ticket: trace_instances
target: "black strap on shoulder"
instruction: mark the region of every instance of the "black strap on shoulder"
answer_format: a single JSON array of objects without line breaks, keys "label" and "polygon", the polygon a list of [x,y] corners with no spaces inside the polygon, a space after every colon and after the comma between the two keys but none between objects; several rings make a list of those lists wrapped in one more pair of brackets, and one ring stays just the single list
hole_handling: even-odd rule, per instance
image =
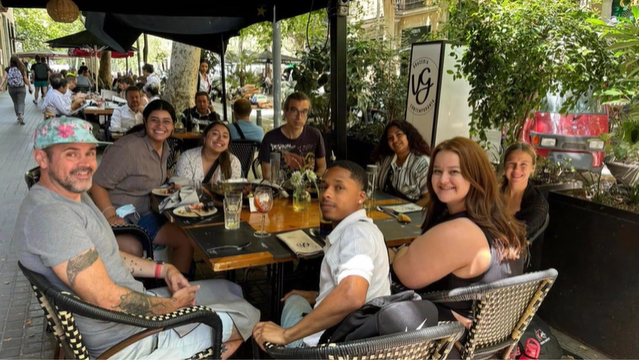
[{"label": "black strap on shoulder", "polygon": [[246,138],[237,121],[233,124],[237,130],[242,140],[246,139]]},{"label": "black strap on shoulder", "polygon": [[207,173],[203,180],[203,183],[209,183],[216,169],[219,165],[219,159],[216,159],[216,160]]}]

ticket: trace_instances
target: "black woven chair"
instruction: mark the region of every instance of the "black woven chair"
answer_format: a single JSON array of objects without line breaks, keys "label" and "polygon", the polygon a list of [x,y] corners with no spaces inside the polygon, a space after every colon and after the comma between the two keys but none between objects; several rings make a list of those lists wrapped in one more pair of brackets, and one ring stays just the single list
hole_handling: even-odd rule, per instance
[{"label": "black woven chair", "polygon": [[259,150],[261,143],[253,140],[243,139],[245,140],[233,140],[230,144],[230,152],[238,158],[241,164],[242,168],[242,177],[245,178],[247,177],[252,164],[255,157],[255,153]]},{"label": "black woven chair", "polygon": [[[445,304],[451,302],[472,301],[473,319],[466,338],[460,346],[461,359],[481,359],[488,358],[501,351],[502,359],[507,359],[514,348],[552,286],[558,274],[554,268],[543,271],[516,276],[488,284],[479,285],[438,292],[421,294],[422,298],[437,303]],[[394,292],[406,289],[395,282],[392,287]]]},{"label": "black woven chair", "polygon": [[25,173],[24,178],[28,188],[29,189],[39,181],[40,177],[40,168],[39,166],[32,169],[31,169]]},{"label": "black woven chair", "polygon": [[182,309],[172,313],[158,316],[149,316],[133,315],[109,310],[92,305],[67,292],[62,291],[51,284],[45,277],[26,268],[19,262],[19,267],[32,286],[34,292],[44,312],[48,324],[51,328],[58,342],[59,347],[56,352],[56,358],[60,358],[61,351],[66,359],[89,359],[88,351],[84,345],[82,335],[76,325],[74,315],[83,316],[94,319],[140,327],[147,329],[117,344],[99,356],[98,359],[104,359],[109,358],[126,347],[149,336],[165,330],[192,323],[202,323],[212,327],[212,347],[193,355],[190,359],[214,358],[219,360],[221,352],[222,322],[216,312],[205,306],[194,306]]},{"label": "black woven chair", "polygon": [[169,146],[170,151],[169,156],[167,162],[167,173],[169,178],[176,174],[177,163],[180,155],[184,148],[184,142],[182,139],[175,137],[170,137],[166,139]]},{"label": "black woven chair", "polygon": [[264,344],[268,354],[275,359],[386,359],[390,360],[401,359],[445,359],[455,343],[462,335],[465,329],[459,322],[442,323],[437,326],[409,332],[375,337],[373,338],[341,343],[321,344],[313,347],[295,348],[287,348],[283,346],[269,343]]},{"label": "black woven chair", "polygon": [[550,217],[548,213],[547,213],[545,221],[540,229],[535,232],[528,241],[528,249],[527,254],[528,256],[524,264],[525,268],[525,272],[530,272],[539,271],[541,267],[542,252],[543,246],[544,237],[544,233],[550,222]]}]

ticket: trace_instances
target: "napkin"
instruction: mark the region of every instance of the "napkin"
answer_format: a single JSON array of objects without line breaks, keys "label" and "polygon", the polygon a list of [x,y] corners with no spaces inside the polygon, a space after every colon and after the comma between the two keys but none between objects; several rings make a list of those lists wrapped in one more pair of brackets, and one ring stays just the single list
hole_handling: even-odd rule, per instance
[{"label": "napkin", "polygon": [[192,186],[182,186],[180,190],[172,194],[164,199],[159,205],[159,211],[162,212],[167,209],[188,205],[199,203],[199,198],[195,190]]},{"label": "napkin", "polygon": [[323,252],[323,248],[319,245],[310,237],[302,230],[298,230],[289,232],[277,234],[277,237],[281,240],[299,257],[310,257],[319,253]]}]

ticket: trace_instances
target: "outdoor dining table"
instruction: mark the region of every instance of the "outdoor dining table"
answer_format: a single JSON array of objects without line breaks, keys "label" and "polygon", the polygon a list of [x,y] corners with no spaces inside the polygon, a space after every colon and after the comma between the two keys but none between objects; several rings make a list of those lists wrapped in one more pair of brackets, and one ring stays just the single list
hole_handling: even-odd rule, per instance
[{"label": "outdoor dining table", "polygon": [[[265,229],[271,236],[264,238],[253,237],[253,233],[261,228],[262,214],[257,212],[250,212],[247,208],[242,209],[240,229],[227,231],[224,226],[224,214],[220,207],[212,217],[203,219],[182,217],[174,214],[173,209],[165,210],[164,215],[171,221],[182,227],[188,234],[193,247],[215,272],[221,272],[265,265],[273,267],[272,288],[272,314],[280,314],[280,300],[283,295],[284,263],[296,260],[296,255],[281,241],[277,239],[277,234],[297,230],[303,230],[313,239],[310,229],[319,227],[320,213],[318,200],[313,200],[309,210],[298,212],[293,210],[291,198],[276,198],[270,211],[266,214]],[[388,248],[408,243],[421,234],[420,228],[424,215],[421,211],[408,214],[413,221],[408,224],[401,224],[394,218],[384,213],[374,210],[366,212],[383,233]],[[407,201],[384,194],[375,204],[382,206],[406,203]],[[212,253],[209,249],[225,245],[242,245],[251,242],[249,246],[240,250],[228,248]],[[163,197],[152,195],[152,205],[155,209]],[[325,245],[316,240],[321,247]],[[207,191],[207,196],[213,195]]]},{"label": "outdoor dining table", "polygon": [[[202,138],[202,134],[200,133],[188,132],[176,132],[174,131],[171,136],[185,140],[189,140],[194,139],[198,140]],[[120,132],[116,133],[117,132],[112,132],[111,135],[114,140],[118,139],[124,136],[126,134]]]}]

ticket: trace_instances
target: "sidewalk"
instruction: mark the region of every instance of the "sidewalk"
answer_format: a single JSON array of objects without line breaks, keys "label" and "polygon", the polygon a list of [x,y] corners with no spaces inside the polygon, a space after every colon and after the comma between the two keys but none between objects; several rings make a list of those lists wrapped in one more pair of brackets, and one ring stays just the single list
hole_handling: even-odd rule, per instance
[{"label": "sidewalk", "polygon": [[0,162],[0,197],[2,226],[0,232],[0,359],[19,359],[53,358],[55,343],[44,331],[44,315],[27,281],[17,267],[19,245],[12,241],[14,226],[20,205],[27,191],[23,176],[26,171],[37,165],[32,157],[33,133],[38,123],[42,122],[42,114],[32,102],[33,96],[27,95],[26,101],[25,118],[26,125],[22,126],[17,123],[12,101],[7,92],[1,92],[0,97],[0,152],[3,156]]}]

